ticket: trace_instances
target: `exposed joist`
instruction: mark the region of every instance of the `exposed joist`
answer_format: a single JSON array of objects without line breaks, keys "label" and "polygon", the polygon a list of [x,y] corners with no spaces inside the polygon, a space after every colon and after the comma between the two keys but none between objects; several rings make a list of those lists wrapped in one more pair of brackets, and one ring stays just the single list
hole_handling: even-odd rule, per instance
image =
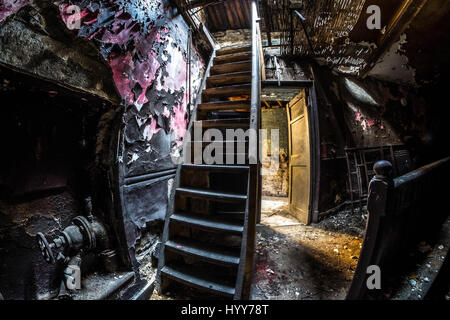
[{"label": "exposed joist", "polygon": [[223,0],[193,0],[191,1],[187,1],[188,7],[188,9],[193,9],[198,7],[202,7],[208,5],[210,5],[214,3],[220,3],[225,1]]}]

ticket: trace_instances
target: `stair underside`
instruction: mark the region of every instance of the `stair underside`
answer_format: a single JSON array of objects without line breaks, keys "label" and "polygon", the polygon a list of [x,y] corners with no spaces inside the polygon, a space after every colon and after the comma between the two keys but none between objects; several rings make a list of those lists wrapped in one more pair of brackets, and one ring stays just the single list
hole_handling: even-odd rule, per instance
[{"label": "stair underside", "polygon": [[218,294],[231,298],[234,296],[235,290],[233,287],[215,281],[202,278],[197,275],[192,273],[192,271],[176,269],[168,266],[164,266],[161,270],[161,274],[165,275],[173,280],[201,289],[211,291]]},{"label": "stair underside", "polygon": [[208,111],[229,110],[237,110],[242,109],[248,111],[250,110],[250,101],[248,100],[237,100],[235,101],[223,101],[215,102],[203,103],[199,104],[198,109],[200,111]]},{"label": "stair underside", "polygon": [[214,60],[214,65],[222,64],[227,63],[231,63],[251,60],[251,52],[238,52],[240,53],[236,53],[221,55],[217,56]]},{"label": "stair underside", "polygon": [[203,97],[214,98],[224,98],[240,96],[246,95],[250,95],[251,91],[251,84],[242,84],[238,85],[233,85],[221,87],[216,87],[210,88],[203,90],[203,94],[202,92]]},{"label": "stair underside", "polygon": [[203,128],[234,128],[238,127],[241,128],[245,128],[249,127],[249,118],[237,118],[233,119],[221,119],[201,120],[195,121],[194,126],[198,126],[200,125],[200,123]]},{"label": "stair underside", "polygon": [[207,79],[207,83],[208,87],[230,85],[244,83],[250,83],[251,81],[251,72],[249,71],[245,71],[243,72],[238,72],[216,75],[211,76]]},{"label": "stair underside", "polygon": [[218,171],[221,172],[246,172],[249,170],[249,166],[241,166],[233,165],[235,166],[221,165],[216,165],[196,164],[184,164],[181,169],[194,170],[206,170],[210,172]]},{"label": "stair underside", "polygon": [[239,72],[250,71],[252,66],[251,60],[247,60],[249,61],[244,61],[231,63],[221,64],[212,66],[210,73],[212,75],[231,73]]},{"label": "stair underside", "polygon": [[192,214],[180,213],[175,213],[170,217],[171,221],[188,225],[199,228],[199,229],[216,231],[219,232],[223,232],[231,234],[241,234],[243,231],[243,227],[242,223],[235,222],[230,220],[216,217],[209,217],[205,215]]},{"label": "stair underside", "polygon": [[236,53],[240,52],[244,52],[251,51],[251,45],[243,45],[245,46],[239,45],[241,46],[235,46],[225,47],[220,49],[216,51],[216,55],[218,56],[223,55]]},{"label": "stair underside", "polygon": [[223,201],[239,202],[247,200],[247,195],[225,192],[216,191],[212,191],[208,189],[188,188],[177,188],[176,190],[177,194],[179,194],[191,197],[200,198],[210,199],[214,200]]},{"label": "stair underside", "polygon": [[194,241],[186,239],[179,239],[170,240],[166,242],[166,246],[168,250],[184,255],[189,256],[193,256],[205,261],[213,263],[222,265],[223,264],[227,265],[236,266],[239,264],[239,252],[233,252],[228,248],[222,248],[208,244],[203,243],[198,241]]}]

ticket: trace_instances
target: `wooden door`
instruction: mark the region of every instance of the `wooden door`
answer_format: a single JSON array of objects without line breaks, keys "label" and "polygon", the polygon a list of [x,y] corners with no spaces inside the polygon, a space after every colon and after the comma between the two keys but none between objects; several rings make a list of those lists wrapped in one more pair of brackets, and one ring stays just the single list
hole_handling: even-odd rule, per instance
[{"label": "wooden door", "polygon": [[301,222],[307,224],[311,223],[310,197],[311,197],[310,187],[311,179],[310,136],[308,112],[305,89],[302,89],[297,96],[292,99],[287,106],[287,112],[289,131],[289,211]]}]

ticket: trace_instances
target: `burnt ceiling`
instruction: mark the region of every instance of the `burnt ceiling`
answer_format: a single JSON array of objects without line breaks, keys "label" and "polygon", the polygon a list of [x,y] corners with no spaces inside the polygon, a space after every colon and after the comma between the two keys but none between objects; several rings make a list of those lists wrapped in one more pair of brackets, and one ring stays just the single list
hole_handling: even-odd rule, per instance
[{"label": "burnt ceiling", "polygon": [[[427,1],[423,0],[338,0],[334,1],[326,0],[261,0],[260,4],[263,17],[262,28],[270,42],[274,32],[279,32],[279,38],[282,54],[306,57],[314,57],[320,62],[336,69],[344,73],[365,76],[375,64],[384,52],[389,49],[405,30],[411,21],[416,17]],[[373,13],[369,8],[375,4],[380,9],[380,28],[369,29],[367,23]]]},{"label": "burnt ceiling", "polygon": [[[449,1],[445,0],[265,0],[259,0],[262,31],[269,47],[279,47],[281,55],[313,58],[321,64],[326,65],[342,73],[364,77],[369,75],[392,81],[414,86],[432,82],[441,69],[447,64],[446,59],[448,51],[449,36],[445,33],[449,28]],[[249,8],[251,1],[191,0],[178,0],[177,3],[184,3],[181,7],[186,9],[208,28],[212,32],[250,28]],[[374,5],[380,8],[380,28],[368,29],[367,22],[374,12],[368,9]],[[444,46],[440,51],[437,47],[438,43]],[[429,48],[435,48],[433,54]]]},{"label": "burnt ceiling", "polygon": [[212,32],[224,30],[235,29],[243,29],[250,28],[250,23],[251,19],[250,14],[250,0],[232,0],[228,1],[223,1],[216,4],[205,7],[205,12],[207,23],[210,27]]}]

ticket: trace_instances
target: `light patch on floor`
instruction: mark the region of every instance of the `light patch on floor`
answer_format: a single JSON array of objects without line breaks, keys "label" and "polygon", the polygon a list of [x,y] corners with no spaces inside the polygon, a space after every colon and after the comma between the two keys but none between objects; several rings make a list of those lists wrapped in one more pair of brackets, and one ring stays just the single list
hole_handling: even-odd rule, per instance
[{"label": "light patch on floor", "polygon": [[[262,211],[261,222],[257,227],[257,238],[255,275],[252,287],[252,299],[293,300],[344,299],[356,267],[362,243],[362,239],[359,235],[342,233],[328,230],[329,223],[324,223],[308,226],[302,224],[288,213],[288,198],[280,198],[264,197],[262,201]],[[346,219],[350,220],[348,214],[339,214],[334,218]],[[363,223],[358,216],[355,221]]]},{"label": "light patch on floor", "polygon": [[[360,235],[359,231],[364,223],[359,214],[352,215],[346,211],[330,216],[320,223],[309,226],[302,224],[294,217],[289,214],[287,198],[269,197],[263,197],[261,223],[257,225],[257,240],[254,276],[252,287],[251,299],[256,300],[329,300],[344,299],[356,268],[363,239]],[[208,292],[203,293],[184,286],[161,295],[155,289],[150,300],[174,300],[209,299],[213,298]]]}]

